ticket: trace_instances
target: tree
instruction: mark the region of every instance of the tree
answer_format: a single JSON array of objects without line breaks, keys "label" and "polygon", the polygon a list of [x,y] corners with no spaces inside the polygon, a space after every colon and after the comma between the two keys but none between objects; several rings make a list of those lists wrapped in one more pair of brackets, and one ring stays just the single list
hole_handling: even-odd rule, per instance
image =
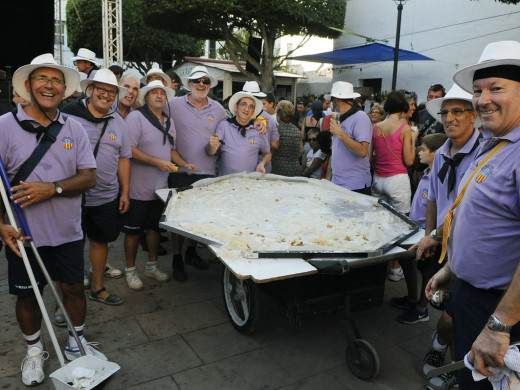
[{"label": "tree", "polygon": [[[275,89],[276,83],[273,72],[275,63],[280,63],[308,40],[311,35],[332,38],[338,37],[341,33],[328,27],[343,28],[346,5],[346,0],[280,0],[274,1],[258,0],[254,1],[238,0],[146,0],[145,22],[174,32],[187,32],[190,36],[202,39],[214,39],[224,41],[229,55],[241,73],[249,79],[258,81],[263,90],[270,91]],[[302,42],[285,56],[275,56],[275,40],[285,35],[302,35]],[[258,37],[262,39],[262,48],[260,53],[254,47],[248,53],[249,43],[239,38],[243,36]],[[239,58],[245,58],[258,73],[246,71],[239,64]],[[236,34],[242,30],[247,34]]]},{"label": "tree", "polygon": [[[145,24],[142,11],[146,3],[140,0],[122,0],[123,50],[123,56],[125,61],[130,63],[130,67],[136,68],[143,74],[151,68],[153,62],[157,62],[166,70],[170,68],[173,60],[179,60],[186,56],[200,56],[203,52],[203,42],[190,37],[184,34],[176,34]],[[103,52],[102,27],[102,0],[74,0],[67,3],[67,28],[69,45],[75,53],[80,47],[85,47],[99,54]]]}]

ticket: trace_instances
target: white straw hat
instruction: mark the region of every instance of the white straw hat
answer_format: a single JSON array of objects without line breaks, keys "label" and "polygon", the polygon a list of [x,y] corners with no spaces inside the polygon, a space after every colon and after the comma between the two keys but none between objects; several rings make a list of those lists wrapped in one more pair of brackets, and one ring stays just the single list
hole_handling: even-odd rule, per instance
[{"label": "white straw hat", "polygon": [[230,111],[232,115],[236,115],[236,111],[235,106],[241,98],[245,98],[244,97],[252,99],[255,103],[255,111],[253,116],[251,116],[255,118],[262,112],[263,108],[263,103],[251,93],[242,91],[234,94],[230,99],[228,104],[229,108]]},{"label": "white straw hat", "polygon": [[331,92],[331,97],[333,97],[341,99],[352,99],[362,96],[358,93],[353,92],[353,85],[350,83],[343,81],[338,81],[333,84]]},{"label": "white straw hat", "polygon": [[156,74],[163,78],[167,83],[167,86],[171,86],[171,78],[160,69],[158,68],[153,68],[148,71],[146,75],[141,78],[141,83],[145,85],[148,84],[148,80],[147,82],[148,77],[154,74]]},{"label": "white straw hat", "polygon": [[76,56],[72,57],[72,61],[81,60],[90,62],[98,66],[100,65],[96,62],[95,56],[95,52],[85,48],[80,48]]},{"label": "white straw hat", "polygon": [[38,68],[50,68],[59,70],[63,73],[66,86],[64,97],[65,98],[71,95],[76,91],[80,81],[80,75],[76,70],[66,66],[58,65],[52,54],[48,53],[45,53],[34,58],[31,62],[31,64],[22,66],[15,71],[12,80],[13,87],[17,94],[25,100],[30,102],[31,98],[30,93],[26,90],[25,83],[31,73]]},{"label": "white straw hat", "polygon": [[[440,122],[441,122],[441,115],[437,113],[439,113],[442,107],[443,102],[450,100],[461,100],[466,101],[472,104],[472,95],[462,89],[455,83],[451,88],[446,94],[443,98],[439,98],[426,102],[426,108],[429,114]],[[477,115],[477,118],[474,124],[474,127],[480,127],[481,122]]]},{"label": "white straw hat", "polygon": [[257,82],[255,81],[248,81],[244,83],[242,91],[250,93],[256,97],[262,99],[260,98],[265,98],[267,95],[265,93],[261,92],[260,88]]},{"label": "white straw hat", "polygon": [[80,85],[84,93],[89,88],[87,87],[93,83],[102,83],[106,84],[111,85],[118,88],[119,97],[124,97],[127,93],[127,88],[119,86],[117,82],[117,79],[113,72],[106,68],[102,68],[97,70],[93,78],[88,78],[81,81]]},{"label": "white straw hat", "polygon": [[145,98],[148,92],[153,89],[161,89],[165,91],[167,97],[167,101],[170,101],[175,95],[175,91],[169,87],[165,87],[163,83],[162,82],[158,80],[154,80],[144,87],[140,89],[139,94],[139,101],[141,105],[145,105]]},{"label": "white straw hat", "polygon": [[460,70],[454,74],[453,79],[462,89],[470,93],[473,93],[473,78],[476,70],[503,65],[511,65],[520,66],[520,42],[514,41],[500,41],[488,44],[484,49],[480,58],[477,64],[469,66]]},{"label": "white straw hat", "polygon": [[195,66],[192,70],[189,76],[181,78],[182,82],[185,87],[188,87],[188,82],[191,80],[198,79],[202,77],[206,77],[210,79],[211,83],[210,89],[211,88],[215,87],[218,83],[218,81],[215,77],[210,74],[205,66]]}]

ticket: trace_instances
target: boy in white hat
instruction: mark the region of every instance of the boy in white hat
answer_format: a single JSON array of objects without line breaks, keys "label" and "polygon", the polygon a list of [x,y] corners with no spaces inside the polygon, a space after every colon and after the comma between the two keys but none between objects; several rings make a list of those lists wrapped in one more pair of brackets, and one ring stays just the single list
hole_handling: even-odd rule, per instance
[{"label": "boy in white hat", "polygon": [[[13,182],[13,200],[22,207],[34,241],[51,276],[61,287],[66,307],[87,354],[106,360],[105,356],[88,344],[83,335],[86,303],[83,285],[83,234],[81,226],[81,194],[96,185],[96,165],[88,138],[82,126],[72,118],[65,120],[57,108],[62,100],[73,93],[78,87],[80,78],[78,72],[70,68],[58,65],[51,54],[44,54],[37,57],[30,64],[18,68],[13,76],[13,86],[16,92],[29,103],[17,105],[17,112],[6,114],[0,117],[0,154],[9,177]],[[8,262],[10,293],[17,296],[16,312],[19,325],[27,344],[27,355],[22,364],[22,382],[28,386],[37,385],[45,379],[44,362],[48,355],[43,349],[40,333],[42,314],[35,297],[16,242],[21,237],[4,218],[5,205],[0,202],[0,237],[6,244],[6,255]],[[38,163],[26,177],[17,179],[16,175],[24,162],[28,160],[38,144],[53,129],[58,128],[57,137]],[[69,334],[66,344],[65,356],[71,361],[81,355],[73,336]],[[29,250],[28,255],[32,262],[36,279],[42,290],[47,283],[36,265],[34,256]]]}]

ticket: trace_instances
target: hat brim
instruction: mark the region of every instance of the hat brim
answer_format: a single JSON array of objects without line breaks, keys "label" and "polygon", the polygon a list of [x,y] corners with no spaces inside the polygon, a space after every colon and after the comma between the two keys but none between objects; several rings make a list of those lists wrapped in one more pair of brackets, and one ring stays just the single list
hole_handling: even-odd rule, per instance
[{"label": "hat brim", "polygon": [[213,88],[218,85],[218,81],[216,78],[209,74],[202,72],[197,72],[192,75],[186,77],[182,77],[181,80],[184,86],[188,88],[189,88],[188,84],[190,80],[198,79],[202,77],[206,77],[210,79],[211,83],[209,88]]},{"label": "hat brim", "polygon": [[154,85],[150,87],[146,86],[140,89],[138,98],[141,105],[142,106],[146,103],[145,99],[148,92],[154,89],[162,89],[166,92],[167,102],[171,101],[174,97],[176,92],[172,89],[168,87]]},{"label": "hat brim", "polygon": [[[439,113],[442,107],[443,102],[450,100],[459,100],[466,101],[472,104],[472,99],[467,99],[460,97],[445,97],[443,98],[438,98],[430,101],[426,103],[425,107],[429,114],[434,118],[440,123],[442,123],[442,119]],[[481,122],[477,114],[477,117],[473,126],[477,128],[481,126]]]},{"label": "hat brim", "polygon": [[263,110],[263,103],[256,97],[252,94],[247,92],[236,92],[230,99],[228,105],[230,111],[233,116],[236,115],[236,111],[235,106],[241,98],[245,98],[244,97],[252,99],[255,103],[255,111],[253,117],[256,118]]},{"label": "hat brim", "polygon": [[464,90],[469,93],[473,94],[473,78],[476,71],[482,69],[503,65],[509,65],[520,66],[520,59],[503,59],[499,60],[492,60],[469,66],[462,69],[457,72],[453,75],[453,79],[456,84]]},{"label": "hat brim", "polygon": [[74,57],[72,57],[72,61],[75,61],[80,60],[89,62],[97,66],[100,66],[100,64],[95,61],[84,57],[78,56]]},{"label": "hat brim", "polygon": [[12,80],[13,87],[14,89],[20,97],[27,101],[31,101],[31,95],[26,89],[25,82],[33,71],[39,68],[49,68],[58,70],[63,73],[66,87],[63,99],[67,98],[76,91],[80,82],[80,75],[76,70],[66,66],[53,64],[30,64],[22,66],[15,71]]},{"label": "hat brim", "polygon": [[354,99],[361,96],[359,93],[352,92],[354,93],[350,94],[339,94],[341,93],[335,94],[331,94],[331,98],[332,97],[340,99]]},{"label": "hat brim", "polygon": [[80,83],[81,88],[85,93],[88,87],[88,86],[95,82],[103,84],[111,85],[118,88],[118,91],[119,97],[125,97],[128,91],[127,88],[114,84],[102,81],[87,78],[87,79],[82,80]]}]

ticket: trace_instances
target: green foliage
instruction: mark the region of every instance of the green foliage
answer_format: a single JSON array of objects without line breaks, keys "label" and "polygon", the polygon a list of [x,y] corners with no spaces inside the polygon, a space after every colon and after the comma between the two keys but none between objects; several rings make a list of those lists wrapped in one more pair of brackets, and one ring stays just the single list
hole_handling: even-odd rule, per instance
[{"label": "green foliage", "polygon": [[[123,50],[124,60],[130,62],[132,66],[144,73],[151,68],[153,62],[158,62],[166,70],[170,68],[172,61],[181,59],[185,56],[200,56],[203,52],[203,42],[180,33],[176,34],[169,31],[145,24],[143,16],[143,10],[147,4],[147,0],[122,0]],[[76,0],[67,2],[67,26],[69,45],[74,53],[81,47],[90,48],[101,58],[103,52],[102,29],[102,0]]]}]

